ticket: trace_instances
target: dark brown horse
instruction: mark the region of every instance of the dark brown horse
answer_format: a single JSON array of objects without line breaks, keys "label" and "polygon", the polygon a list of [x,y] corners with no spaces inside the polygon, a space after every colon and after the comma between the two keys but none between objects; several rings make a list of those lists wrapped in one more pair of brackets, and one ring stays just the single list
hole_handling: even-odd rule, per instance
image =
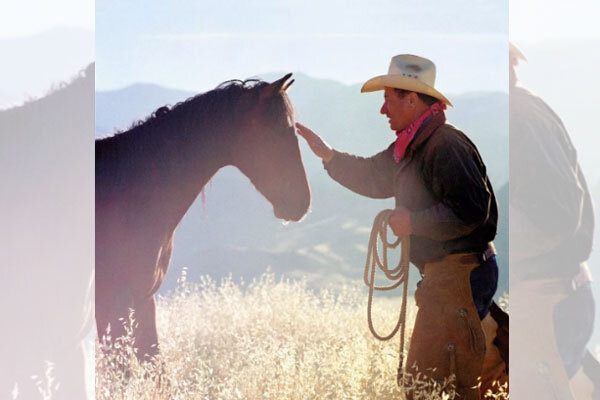
[{"label": "dark brown horse", "polygon": [[161,107],[146,120],[136,124],[128,131],[96,141],[96,319],[99,338],[103,337],[109,324],[112,338],[125,334],[120,318],[127,318],[129,308],[133,309],[138,328],[133,331],[139,359],[149,359],[158,353],[154,294],[159,289],[170,263],[175,229],[204,186],[221,167],[232,165],[241,170],[273,206],[275,217],[296,222],[305,215],[310,205],[310,192],[293,125],[293,109],[285,92],[292,82],[289,74],[272,84],[257,80],[225,82],[216,89],[191,98],[172,107]]}]

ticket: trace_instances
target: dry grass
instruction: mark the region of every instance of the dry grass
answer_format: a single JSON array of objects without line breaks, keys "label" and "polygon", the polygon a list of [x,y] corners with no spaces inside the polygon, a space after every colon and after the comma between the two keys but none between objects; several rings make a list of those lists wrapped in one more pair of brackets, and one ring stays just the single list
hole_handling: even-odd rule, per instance
[{"label": "dry grass", "polygon": [[[401,398],[396,382],[399,343],[397,337],[389,342],[379,342],[371,336],[366,323],[366,296],[360,287],[345,287],[334,293],[326,291],[315,294],[303,282],[275,281],[272,274],[267,273],[259,280],[247,285],[225,280],[218,285],[207,278],[199,285],[186,283],[184,274],[174,295],[158,299],[158,325],[162,357],[157,363],[141,366],[133,361],[127,370],[114,367],[125,363],[117,358],[117,350],[110,353],[96,352],[96,399],[377,399]],[[398,306],[382,306],[383,300],[376,304],[374,319],[378,326],[393,327]],[[127,339],[116,343],[104,343],[105,348],[125,350],[125,358],[132,358],[132,341]],[[419,390],[422,399],[449,398],[422,381],[428,390]]]}]

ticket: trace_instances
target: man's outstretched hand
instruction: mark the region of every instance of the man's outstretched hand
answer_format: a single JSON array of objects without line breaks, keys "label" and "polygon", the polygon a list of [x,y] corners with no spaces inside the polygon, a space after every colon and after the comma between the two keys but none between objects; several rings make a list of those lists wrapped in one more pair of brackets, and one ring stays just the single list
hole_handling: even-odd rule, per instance
[{"label": "man's outstretched hand", "polygon": [[315,133],[307,127],[299,123],[296,123],[297,133],[304,138],[311,149],[313,153],[322,159],[326,162],[330,161],[333,158],[334,154],[333,148],[323,141],[320,136]]}]

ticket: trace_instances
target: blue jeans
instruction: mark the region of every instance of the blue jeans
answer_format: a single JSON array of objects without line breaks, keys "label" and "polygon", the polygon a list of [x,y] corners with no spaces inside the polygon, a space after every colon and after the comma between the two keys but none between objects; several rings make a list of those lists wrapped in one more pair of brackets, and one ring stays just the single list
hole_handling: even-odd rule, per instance
[{"label": "blue jeans", "polygon": [[586,346],[591,337],[593,331],[595,310],[594,300],[590,282],[579,288],[566,298],[559,302],[554,309],[553,316],[556,344],[567,373],[570,379],[577,372],[586,353]]},{"label": "blue jeans", "polygon": [[498,267],[496,261],[496,256],[492,256],[472,271],[470,277],[470,281],[473,300],[479,316],[481,320],[487,315],[497,289],[498,279]]}]

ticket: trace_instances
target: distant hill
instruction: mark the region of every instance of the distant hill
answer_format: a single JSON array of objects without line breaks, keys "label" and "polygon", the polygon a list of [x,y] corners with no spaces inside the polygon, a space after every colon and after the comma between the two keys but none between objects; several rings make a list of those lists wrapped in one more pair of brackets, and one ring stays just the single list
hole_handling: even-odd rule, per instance
[{"label": "distant hill", "polygon": [[196,93],[166,88],[153,84],[135,84],[119,90],[106,92],[100,91],[96,92],[96,124],[95,131],[97,137],[113,133],[117,130],[123,130],[130,126],[135,120],[142,119],[160,106],[167,104],[174,104],[195,94]]},{"label": "distant hill", "polygon": [[[358,196],[332,181],[325,172],[320,162],[302,142],[302,151],[313,194],[312,210],[302,222],[284,225],[273,217],[272,208],[236,168],[225,168],[217,174],[206,190],[206,204],[196,201],[178,228],[171,268],[161,291],[172,289],[182,268],[189,267],[188,278],[194,280],[207,273],[217,278],[231,274],[235,277],[243,276],[247,279],[260,275],[269,265],[274,272],[291,277],[306,276],[314,288],[362,278],[369,232],[374,217],[382,208],[393,208],[393,200],[374,200]],[[386,147],[395,137],[379,112],[381,105],[381,93],[360,94],[359,85],[347,86],[334,81],[315,79],[302,74],[294,74],[296,81],[289,91],[299,120],[311,127],[336,148],[356,154],[368,156]],[[508,95],[501,93],[472,93],[450,97],[456,107],[448,111],[448,119],[467,133],[478,146],[487,164],[490,176],[495,186],[500,207],[501,219],[497,244],[500,252],[499,261],[502,269],[500,294],[508,290],[508,238],[507,233],[508,181]],[[176,103],[197,93],[146,84],[138,84],[116,91],[98,92],[96,96],[96,136],[103,136],[128,127],[135,120],[144,118],[159,106]],[[281,74],[274,74],[266,79],[271,80]]]}]

